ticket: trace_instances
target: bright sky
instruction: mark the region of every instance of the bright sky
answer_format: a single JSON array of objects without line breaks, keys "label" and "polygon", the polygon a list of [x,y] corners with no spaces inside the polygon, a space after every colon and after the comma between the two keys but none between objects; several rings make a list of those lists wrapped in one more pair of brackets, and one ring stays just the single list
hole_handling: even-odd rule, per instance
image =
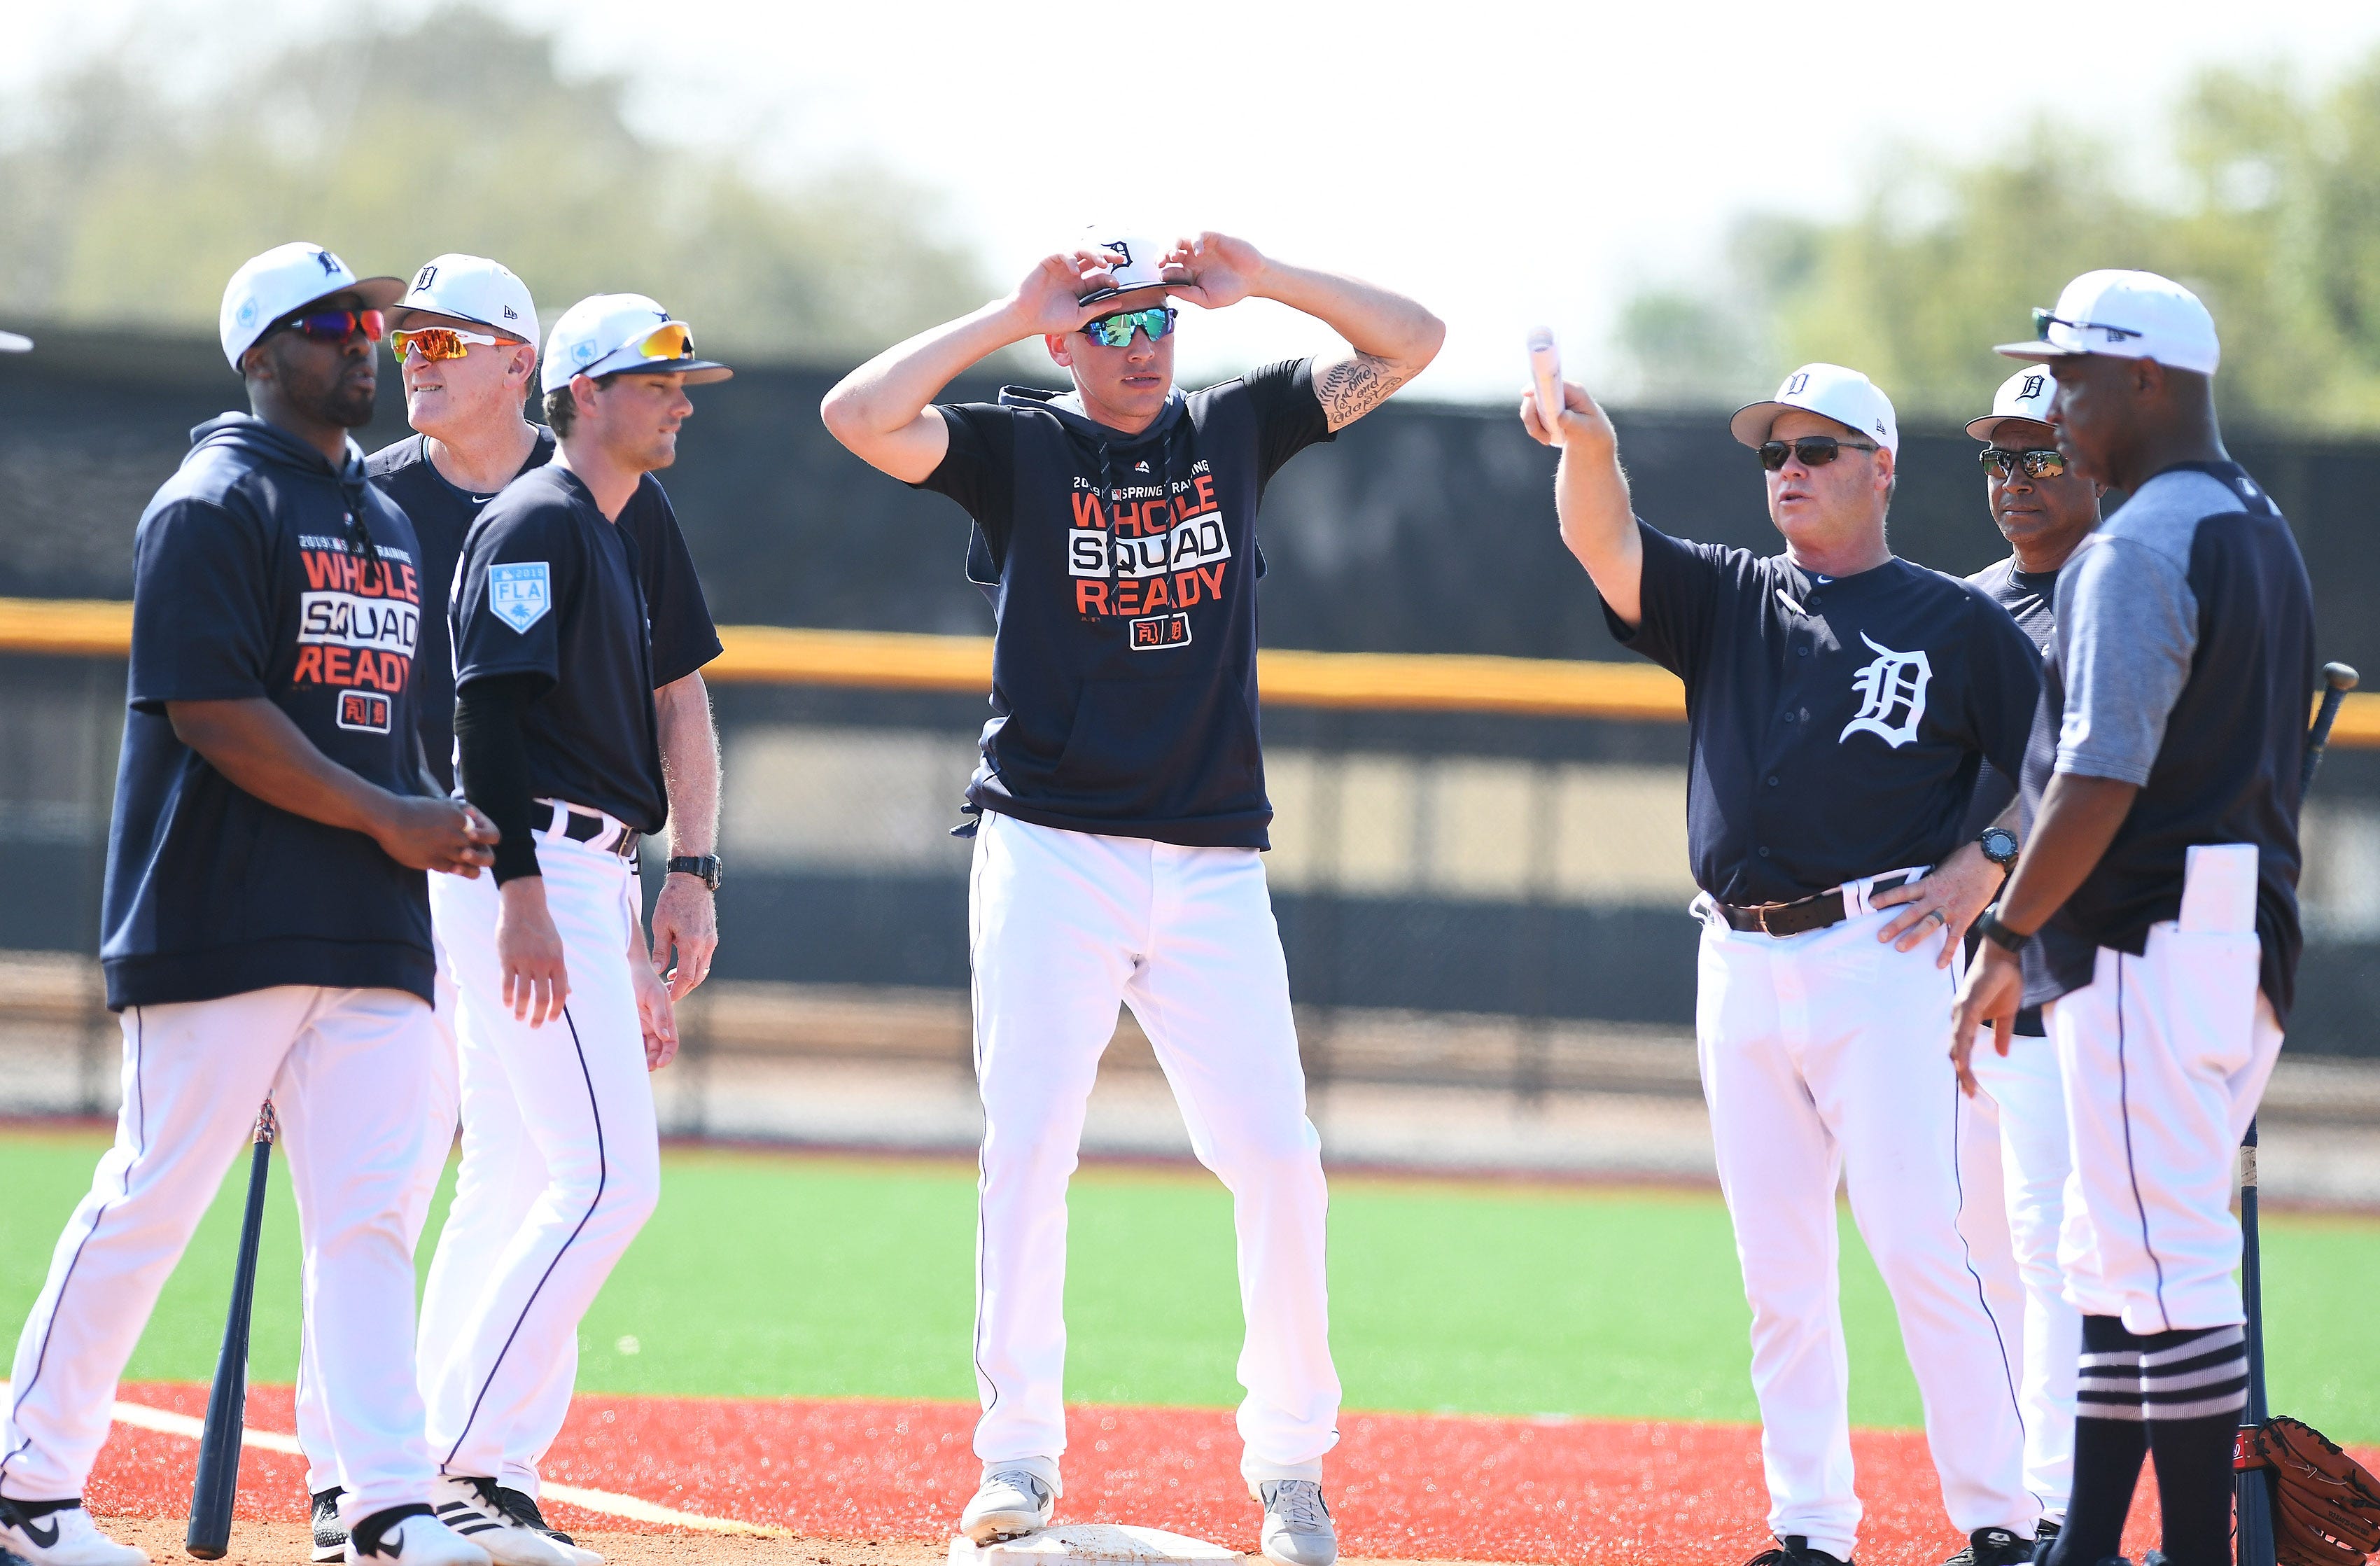
[{"label": "bright sky", "polygon": [[[488,0],[505,15],[561,35],[572,68],[627,74],[642,125],[672,139],[735,148],[760,168],[797,173],[859,157],[933,190],[937,220],[1008,276],[1098,220],[1160,232],[1220,227],[1285,258],[1352,271],[1412,292],[1450,322],[1449,346],[1416,391],[1437,398],[1518,395],[1529,326],[1553,324],[1573,371],[1597,376],[1617,304],[1645,283],[1703,279],[1730,217],[1750,206],[1832,215],[1848,208],[1877,168],[1914,149],[1970,159],[2042,112],[2119,136],[2131,125],[2153,136],[2178,88],[2204,63],[2276,63],[2318,83],[2380,46],[2380,16],[2369,0],[2063,0],[2020,7],[1900,1],[1864,12],[1703,0],[1354,6],[1301,0],[1214,0],[1190,6],[1123,6],[1114,23],[1083,8],[962,0]],[[46,67],[127,34],[171,54],[189,79],[326,27],[352,0],[0,0],[0,100]],[[1328,336],[1276,307],[1251,305],[1184,324],[1184,374],[1297,352]],[[403,21],[431,0],[376,0],[380,15]]]}]

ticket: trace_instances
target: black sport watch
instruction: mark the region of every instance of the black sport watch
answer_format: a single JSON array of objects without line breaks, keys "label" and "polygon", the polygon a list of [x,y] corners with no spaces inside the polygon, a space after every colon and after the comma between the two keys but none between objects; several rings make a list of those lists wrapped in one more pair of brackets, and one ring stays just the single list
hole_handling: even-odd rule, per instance
[{"label": "black sport watch", "polygon": [[1983,937],[2012,953],[2021,953],[2028,937],[2013,930],[2001,922],[1995,908],[1987,908],[1977,917],[1973,929]]},{"label": "black sport watch", "polygon": [[722,861],[716,855],[698,856],[673,856],[666,861],[667,872],[687,874],[699,880],[714,893],[718,889],[722,880]]},{"label": "black sport watch", "polygon": [[2019,855],[2019,842],[2014,833],[2003,827],[1994,825],[1985,829],[1976,839],[1978,847],[1985,858],[2002,869],[2005,876],[2011,871]]}]

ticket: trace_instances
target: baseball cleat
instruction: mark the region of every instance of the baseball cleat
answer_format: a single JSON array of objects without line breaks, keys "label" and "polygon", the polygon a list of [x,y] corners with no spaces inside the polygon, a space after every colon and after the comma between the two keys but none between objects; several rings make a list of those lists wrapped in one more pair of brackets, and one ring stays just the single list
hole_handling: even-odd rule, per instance
[{"label": "baseball cleat", "polygon": [[2046,1561],[2061,1531],[2061,1524],[2044,1517],[2037,1524],[2035,1537],[2035,1551],[2034,1559],[2037,1561]]},{"label": "baseball cleat", "polygon": [[346,1560],[348,1536],[340,1517],[339,1504],[345,1491],[342,1487],[334,1486],[311,1495],[312,1548],[310,1558],[315,1566],[327,1566]]},{"label": "baseball cleat", "polygon": [[485,1551],[499,1566],[583,1566],[572,1552],[577,1547],[564,1547],[539,1531],[514,1519],[496,1499],[496,1482],[491,1477],[442,1475],[432,1484],[436,1519],[465,1540]]},{"label": "baseball cleat", "polygon": [[1779,1536],[1775,1547],[1754,1557],[1745,1566],[1853,1566],[1853,1562],[1834,1557],[1828,1552],[1809,1548],[1805,1536]]},{"label": "baseball cleat", "polygon": [[579,1566],[601,1566],[604,1558],[599,1553],[577,1545],[570,1536],[553,1527],[543,1518],[536,1499],[521,1490],[499,1484],[493,1493],[495,1503],[512,1521],[542,1535],[556,1545]]},{"label": "baseball cleat", "polygon": [[491,1566],[491,1558],[482,1548],[460,1536],[440,1521],[428,1506],[416,1504],[384,1509],[358,1521],[351,1532],[346,1559],[350,1562],[378,1566]]},{"label": "baseball cleat", "polygon": [[1259,1546],[1264,1558],[1279,1566],[1334,1566],[1339,1555],[1335,1526],[1318,1482],[1303,1479],[1263,1481],[1257,1493],[1265,1511]]},{"label": "baseball cleat", "polygon": [[979,1547],[1024,1536],[1049,1527],[1054,1512],[1055,1492],[1051,1485],[1034,1470],[1019,1465],[986,1469],[978,1491],[964,1509],[959,1531]]},{"label": "baseball cleat", "polygon": [[34,1566],[148,1566],[151,1558],[140,1548],[117,1542],[100,1531],[78,1498],[54,1502],[34,1502],[0,1498],[0,1548]]},{"label": "baseball cleat", "polygon": [[2022,1566],[2035,1560],[2036,1540],[2000,1527],[1985,1527],[1971,1534],[1969,1545],[1944,1562],[1944,1566]]}]

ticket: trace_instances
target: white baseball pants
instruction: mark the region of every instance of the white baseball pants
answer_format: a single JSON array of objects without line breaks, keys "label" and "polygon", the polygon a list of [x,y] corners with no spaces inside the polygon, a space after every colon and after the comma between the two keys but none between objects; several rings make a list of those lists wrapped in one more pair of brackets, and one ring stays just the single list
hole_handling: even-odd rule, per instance
[{"label": "white baseball pants", "polygon": [[1972,1113],[1948,1061],[1957,967],[1937,968],[1940,933],[1904,954],[1876,938],[1892,915],[1871,910],[1863,880],[1843,888],[1853,916],[1832,927],[1782,939],[1733,930],[1706,912],[1699,955],[1697,1038],[1722,1189],[1730,1209],[1752,1316],[1752,1376],[1761,1412],[1770,1527],[1847,1560],[1852,1556],[1862,1508],[1854,1492],[1847,1404],[1847,1354],[1840,1319],[1835,1188],[1846,1177],[1853,1217],[1891,1294],[1925,1407],[1925,1428],[1950,1521],[1961,1534],[1994,1525],[2030,1535],[2040,1512],[2022,1483],[2023,1434],[2016,1402],[2018,1355],[2011,1324],[1996,1320],[1960,1232],[1959,1122]]},{"label": "white baseball pants", "polygon": [[56,1246],[48,1280],[19,1340],[0,1439],[0,1494],[30,1500],[78,1496],[108,1432],[116,1385],[164,1284],[235,1159],[246,1149],[262,1100],[273,1098],[298,1210],[325,1444],[348,1489],[342,1509],[351,1522],[386,1508],[427,1501],[433,1468],[423,1438],[423,1408],[407,1354],[414,1338],[413,1238],[419,1220],[407,1217],[426,1140],[434,1137],[431,1008],[398,990],[286,986],[200,1002],[128,1008],[124,1014],[123,1102],[115,1139]]},{"label": "white baseball pants", "polygon": [[[2058,1256],[2066,1184],[2071,1166],[2061,1080],[2054,1044],[2046,1038],[2015,1037],[2005,1059],[1980,1038],[1971,1065],[1983,1088],[1968,1123],[1981,1134],[1961,1139],[1962,1229],[1980,1259],[1991,1246],[2009,1253],[2022,1296],[2013,1314],[1993,1298],[1996,1319],[2021,1321],[2022,1367],[2019,1402],[2025,1435],[2024,1484],[2050,1520],[2062,1522],[2071,1492],[2076,1390],[2081,1342],[2081,1314],[2066,1298]],[[1987,1281],[1999,1276],[1998,1267],[1984,1269]]]},{"label": "white baseball pants", "polygon": [[[634,865],[601,849],[540,832],[538,846],[549,908],[564,941],[571,996],[562,1016],[533,1029],[504,1007],[495,939],[498,892],[491,877],[434,886],[432,909],[455,968],[466,1171],[431,1270],[441,1328],[421,1343],[431,1457],[447,1475],[504,1477],[534,1494],[534,1465],[565,1415],[581,1317],[658,1201],[660,1171],[655,1112],[628,965],[630,941],[641,935]],[[472,1168],[475,1137],[483,1135],[490,1156]]]},{"label": "white baseball pants", "polygon": [[1140,1022],[1182,1109],[1196,1155],[1232,1192],[1245,1337],[1236,1373],[1246,1392],[1237,1415],[1247,1480],[1320,1476],[1322,1456],[1334,1446],[1341,1389],[1329,1349],[1324,1240],[1327,1196],[1317,1133],[1308,1119],[1284,962],[1259,855],[1254,849],[1190,847],[1044,828],[987,810],[978,832],[969,890],[977,1064],[987,1124],[980,1166],[975,1355],[982,1408],[974,1448],[986,1464],[1062,1453],[1066,1196],[1099,1062],[1123,1002]]},{"label": "white baseball pants", "polygon": [[2059,1056],[2073,1155],[2059,1254],[2069,1299],[2086,1315],[2119,1317],[2126,1329],[2143,1335],[2242,1323],[2243,1302],[2234,1272],[2241,1258],[2241,1233],[2232,1208],[2237,1151],[2282,1047],[2282,1028],[2259,983],[2261,942],[2254,929],[2257,851],[2251,844],[2191,847],[2181,917],[2152,927],[2142,956],[2099,949],[2092,984],[2055,1001],[2046,1018]]}]

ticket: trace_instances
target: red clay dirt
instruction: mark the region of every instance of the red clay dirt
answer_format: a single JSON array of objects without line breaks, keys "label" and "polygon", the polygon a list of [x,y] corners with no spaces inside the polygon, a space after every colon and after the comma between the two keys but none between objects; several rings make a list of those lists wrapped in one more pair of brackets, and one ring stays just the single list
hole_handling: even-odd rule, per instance
[{"label": "red clay dirt", "polygon": [[[1735,1566],[1767,1543],[1756,1430],[1750,1426],[1651,1421],[1572,1421],[1350,1413],[1330,1462],[1330,1492],[1348,1555],[1417,1560]],[[969,1449],[973,1404],[861,1400],[734,1400],[582,1395],[543,1467],[548,1480],[624,1493],[680,1510],[841,1541],[944,1540],[979,1471]],[[1088,1406],[1071,1410],[1063,1519],[1143,1523],[1253,1550],[1257,1513],[1236,1472],[1238,1441],[1227,1411]],[[1935,1566],[1963,1544],[1945,1521],[1923,1436],[1913,1432],[1860,1431],[1852,1439],[1866,1512],[1858,1554],[1864,1566]],[[154,1519],[187,1516],[195,1442],[118,1425],[88,1490],[94,1511]],[[239,1519],[294,1524],[307,1515],[301,1460],[250,1449],[242,1463]],[[201,1385],[128,1385],[123,1399],[195,1415],[204,1411]],[[290,1389],[257,1387],[249,1399],[252,1429],[293,1429]],[[671,1532],[558,1505],[548,1511],[566,1530],[622,1534]],[[2155,1544],[2153,1481],[2146,1480],[2126,1544],[2135,1560]]]}]

